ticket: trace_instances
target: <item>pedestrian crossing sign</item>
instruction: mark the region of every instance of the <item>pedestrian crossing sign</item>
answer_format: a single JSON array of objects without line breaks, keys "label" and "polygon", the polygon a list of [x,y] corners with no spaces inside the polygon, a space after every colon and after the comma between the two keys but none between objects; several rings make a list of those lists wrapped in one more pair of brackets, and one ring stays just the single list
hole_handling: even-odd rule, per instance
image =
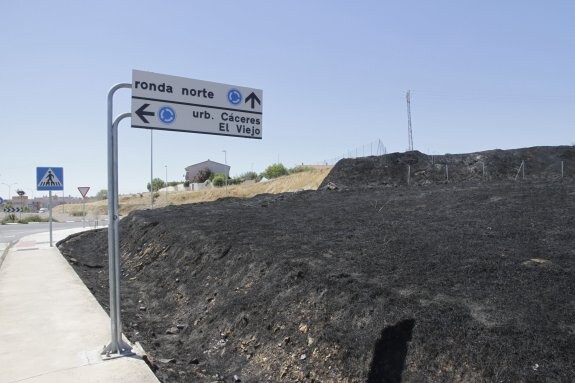
[{"label": "pedestrian crossing sign", "polygon": [[59,167],[37,167],[37,191],[60,191],[64,190],[63,168]]}]

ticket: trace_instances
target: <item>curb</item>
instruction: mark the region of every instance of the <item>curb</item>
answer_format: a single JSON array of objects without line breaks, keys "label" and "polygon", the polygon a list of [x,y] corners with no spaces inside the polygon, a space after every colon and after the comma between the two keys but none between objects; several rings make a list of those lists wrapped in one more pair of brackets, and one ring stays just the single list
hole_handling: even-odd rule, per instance
[{"label": "curb", "polygon": [[4,260],[8,252],[11,248],[17,241],[12,241],[8,243],[8,244],[0,256],[0,267],[1,267]]}]

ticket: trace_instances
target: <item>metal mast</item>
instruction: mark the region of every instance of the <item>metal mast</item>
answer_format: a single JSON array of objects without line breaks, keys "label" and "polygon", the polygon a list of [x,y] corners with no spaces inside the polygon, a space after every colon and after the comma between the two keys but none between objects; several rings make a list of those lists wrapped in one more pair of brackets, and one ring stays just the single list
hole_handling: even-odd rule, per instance
[{"label": "metal mast", "polygon": [[414,150],[413,146],[412,127],[411,120],[410,99],[410,90],[408,90],[406,94],[407,105],[408,123],[408,151],[412,151]]}]

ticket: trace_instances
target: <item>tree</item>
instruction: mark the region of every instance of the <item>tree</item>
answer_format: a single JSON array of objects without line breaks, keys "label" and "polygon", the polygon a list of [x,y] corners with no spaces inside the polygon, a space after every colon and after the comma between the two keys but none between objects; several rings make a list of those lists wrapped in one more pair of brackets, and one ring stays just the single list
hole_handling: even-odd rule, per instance
[{"label": "tree", "polygon": [[158,178],[154,178],[152,181],[152,186],[153,186],[152,190],[151,191],[150,185],[150,183],[147,183],[147,190],[150,191],[156,192],[157,191],[161,189],[165,186],[165,184],[163,180]]},{"label": "tree", "polygon": [[288,171],[283,164],[279,163],[269,165],[266,169],[261,175],[269,179],[278,177],[283,176],[288,174]]},{"label": "tree", "polygon": [[209,179],[211,179],[214,174],[213,173],[209,168],[203,168],[197,173],[192,182],[197,183],[202,183]]},{"label": "tree", "polygon": [[96,197],[100,200],[106,200],[107,198],[107,189],[101,189],[96,195]]}]

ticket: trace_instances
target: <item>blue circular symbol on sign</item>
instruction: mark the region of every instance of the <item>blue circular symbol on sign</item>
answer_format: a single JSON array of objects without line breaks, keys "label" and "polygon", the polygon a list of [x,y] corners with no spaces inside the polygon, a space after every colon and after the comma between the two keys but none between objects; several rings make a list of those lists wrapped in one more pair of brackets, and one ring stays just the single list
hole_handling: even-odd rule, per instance
[{"label": "blue circular symbol on sign", "polygon": [[242,94],[236,89],[230,89],[227,96],[228,97],[228,101],[232,104],[235,105],[239,104],[242,100]]},{"label": "blue circular symbol on sign", "polygon": [[159,118],[162,122],[166,124],[171,124],[174,120],[175,122],[176,115],[175,111],[171,108],[167,106],[161,107],[158,113]]}]

